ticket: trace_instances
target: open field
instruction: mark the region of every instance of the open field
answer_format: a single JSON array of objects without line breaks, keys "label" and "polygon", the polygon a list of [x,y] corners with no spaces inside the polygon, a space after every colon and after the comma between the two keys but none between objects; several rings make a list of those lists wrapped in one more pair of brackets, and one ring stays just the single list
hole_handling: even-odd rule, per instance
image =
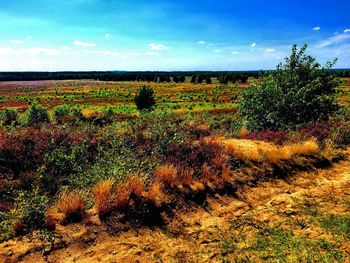
[{"label": "open field", "polygon": [[[350,79],[345,79],[338,99],[345,110],[326,121],[300,125],[296,129],[248,131],[241,116],[236,112],[242,91],[257,79],[249,79],[249,83],[221,85],[213,78],[213,84],[128,82],[108,82],[85,80],[0,82],[1,109],[14,108],[18,110],[18,118],[7,125],[3,122],[0,133],[0,261],[9,262],[121,262],[193,262],[236,262],[293,261],[304,260],[326,262],[348,262],[349,258],[349,166],[349,105]],[[150,86],[155,92],[156,106],[153,112],[139,112],[133,101],[139,86]],[[36,110],[44,121],[31,123],[30,114]],[[35,108],[38,103],[44,108]]]},{"label": "open field", "polygon": [[173,83],[122,82],[109,82],[82,80],[74,80],[70,81],[36,81],[0,82],[0,108],[15,107],[21,110],[25,109],[29,103],[36,102],[51,109],[55,106],[68,103],[82,105],[80,107],[98,110],[103,106],[113,106],[116,112],[129,114],[137,112],[133,100],[138,88],[143,85],[152,87],[157,95],[156,99],[159,109],[167,109],[180,111],[182,110],[223,109],[221,108],[229,109],[234,108],[235,97],[241,88],[247,87],[248,84],[232,85],[220,85],[220,83],[209,84]]}]

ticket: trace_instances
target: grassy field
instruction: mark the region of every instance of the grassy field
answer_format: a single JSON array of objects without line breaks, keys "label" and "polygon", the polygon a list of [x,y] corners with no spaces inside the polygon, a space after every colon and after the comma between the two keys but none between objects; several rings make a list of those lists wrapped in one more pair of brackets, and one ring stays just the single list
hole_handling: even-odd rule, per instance
[{"label": "grassy field", "polygon": [[[300,126],[293,130],[248,131],[237,111],[240,94],[250,83],[222,85],[213,79],[213,84],[125,82],[107,82],[86,80],[15,82],[0,82],[0,107],[3,112],[10,107],[18,110],[17,119],[8,124],[2,123],[0,130],[0,239],[5,245],[0,248],[0,254],[6,258],[12,253],[19,260],[32,252],[13,249],[17,246],[30,247],[30,241],[21,241],[19,237],[33,235],[45,243],[42,248],[49,254],[61,249],[55,242],[69,236],[73,241],[74,228],[84,227],[84,231],[99,231],[108,234],[112,239],[126,232],[133,235],[145,227],[156,227],[165,241],[168,234],[182,236],[177,241],[184,246],[188,229],[182,233],[174,231],[174,224],[182,224],[180,218],[194,208],[196,217],[207,213],[201,209],[208,207],[208,201],[217,202],[222,196],[231,204],[236,204],[237,199],[247,205],[241,217],[227,212],[224,230],[216,229],[215,250],[215,259],[219,261],[232,260],[253,261],[274,260],[282,262],[286,255],[290,260],[305,259],[309,253],[311,260],[326,262],[347,260],[349,244],[349,229],[348,196],[342,191],[334,202],[342,203],[338,211],[328,211],[321,217],[320,208],[309,198],[293,198],[298,216],[294,221],[278,220],[279,224],[267,224],[253,213],[260,200],[250,203],[252,196],[249,192],[256,186],[268,182],[272,183],[266,189],[272,189],[276,180],[283,180],[299,193],[298,183],[288,181],[293,175],[305,172],[313,176],[341,161],[341,167],[349,167],[347,162],[350,126],[349,106],[350,98],[350,79],[345,79],[338,99],[345,108],[327,121]],[[156,93],[156,106],[154,111],[140,113],[134,103],[134,96],[140,86],[150,86]],[[306,224],[315,233],[331,233],[319,239],[314,239],[299,231]],[[30,115],[36,110],[43,122],[30,122]],[[196,224],[187,218],[190,227],[199,231]],[[203,235],[210,235],[211,224],[208,229],[203,227]],[[195,253],[202,253],[204,248],[199,243]],[[341,179],[342,186],[348,184],[346,176]],[[193,253],[187,260],[197,260]],[[164,260],[171,260],[179,256],[174,255]],[[212,208],[219,213],[219,209],[217,204]],[[249,83],[260,81],[256,79],[249,79]],[[39,109],[32,105],[42,105]]]}]

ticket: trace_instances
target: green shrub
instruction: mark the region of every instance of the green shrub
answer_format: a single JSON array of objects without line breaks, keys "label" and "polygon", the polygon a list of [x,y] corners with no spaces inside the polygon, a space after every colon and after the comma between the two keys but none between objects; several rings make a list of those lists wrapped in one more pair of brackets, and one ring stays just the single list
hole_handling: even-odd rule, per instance
[{"label": "green shrub", "polygon": [[155,99],[155,95],[153,89],[149,87],[143,86],[138,91],[134,99],[136,105],[138,110],[140,111],[145,110],[151,110],[154,106],[156,104]]},{"label": "green shrub", "polygon": [[39,105],[33,105],[26,111],[27,123],[30,127],[31,126],[38,124],[51,122],[50,121],[47,110]]},{"label": "green shrub", "polygon": [[17,110],[13,109],[4,109],[0,114],[0,122],[3,123],[1,124],[6,126],[10,125],[14,125],[18,124],[18,114]]},{"label": "green shrub", "polygon": [[62,123],[64,117],[68,115],[69,115],[70,111],[70,107],[67,105],[62,105],[55,107],[53,111],[53,115],[57,123]]},{"label": "green shrub", "polygon": [[2,241],[12,237],[15,234],[23,234],[28,232],[31,230],[43,228],[45,224],[45,213],[48,202],[49,201],[47,197],[40,194],[36,189],[32,191],[21,191],[17,193],[17,196],[14,201],[15,205],[14,208],[7,212],[0,212],[0,241]]},{"label": "green shrub", "polygon": [[305,54],[307,45],[304,45],[298,52],[296,44],[292,49],[292,54],[286,60],[285,64],[278,64],[276,72],[264,77],[260,85],[253,84],[246,90],[242,94],[243,97],[239,106],[240,114],[246,116],[249,128],[259,130],[270,129],[274,130],[290,128],[295,128],[297,125],[327,120],[339,107],[336,101],[337,89],[340,84],[340,80],[336,78],[330,70],[335,63],[328,62],[326,67],[321,67],[319,63],[313,58]]},{"label": "green shrub", "polygon": [[335,126],[331,134],[331,139],[335,146],[342,148],[344,147],[344,148],[350,145],[350,121],[346,122],[344,122],[339,125]]},{"label": "green shrub", "polygon": [[102,118],[104,119],[111,120],[114,114],[114,111],[112,107],[104,107],[102,111]]}]

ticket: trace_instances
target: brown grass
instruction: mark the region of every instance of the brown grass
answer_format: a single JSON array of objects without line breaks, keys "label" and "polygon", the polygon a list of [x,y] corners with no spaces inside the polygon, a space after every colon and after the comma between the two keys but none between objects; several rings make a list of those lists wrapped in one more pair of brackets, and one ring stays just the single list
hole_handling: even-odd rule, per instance
[{"label": "brown grass", "polygon": [[93,187],[92,192],[94,200],[95,205],[98,212],[101,215],[108,213],[112,208],[114,195],[113,190],[114,182],[113,178],[108,180],[104,180],[100,182],[99,182]]},{"label": "brown grass", "polygon": [[124,209],[129,205],[130,199],[132,196],[141,196],[144,190],[144,182],[141,177],[137,176],[131,176],[126,178],[127,179],[123,182],[119,182],[116,187],[114,199],[113,203],[113,207],[117,209]]},{"label": "brown grass", "polygon": [[60,195],[56,204],[49,208],[47,214],[47,221],[53,220],[56,221],[70,222],[71,221],[79,221],[84,217],[85,213],[84,209],[86,204],[85,197],[80,193],[76,191],[63,191]]},{"label": "brown grass", "polygon": [[191,169],[184,169],[179,172],[179,178],[181,182],[184,186],[189,186],[193,181],[193,177],[194,171]]},{"label": "brown grass", "polygon": [[139,176],[131,176],[126,179],[125,183],[128,187],[130,189],[130,193],[135,196],[141,196],[143,191],[144,191],[145,186],[144,185],[144,180]]},{"label": "brown grass", "polygon": [[177,176],[178,172],[176,168],[174,166],[170,165],[163,165],[157,168],[156,168],[154,172],[155,180],[166,186],[174,186],[178,184],[179,184],[179,179]]},{"label": "brown grass", "polygon": [[159,207],[163,204],[167,202],[167,198],[166,194],[162,191],[163,186],[161,183],[156,181],[157,182],[152,182],[149,186],[147,191],[143,193],[143,195],[144,199],[154,204]]},{"label": "brown grass", "polygon": [[319,147],[316,140],[312,139],[304,142],[288,144],[280,146],[270,143],[265,142],[242,139],[223,139],[222,142],[226,147],[226,150],[229,155],[236,159],[244,161],[262,162],[269,163],[277,163],[283,160],[291,159],[296,156],[317,155],[320,151]]},{"label": "brown grass", "polygon": [[249,133],[249,132],[246,126],[242,126],[239,131],[238,133],[238,137],[241,139],[244,139],[248,137]]}]

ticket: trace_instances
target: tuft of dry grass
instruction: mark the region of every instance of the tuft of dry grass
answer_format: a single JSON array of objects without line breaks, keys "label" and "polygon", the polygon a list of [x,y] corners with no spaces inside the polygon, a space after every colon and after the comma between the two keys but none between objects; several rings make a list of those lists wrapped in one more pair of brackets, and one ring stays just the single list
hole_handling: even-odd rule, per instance
[{"label": "tuft of dry grass", "polygon": [[174,186],[178,184],[179,183],[179,179],[177,176],[178,172],[176,168],[174,166],[170,165],[163,165],[155,169],[154,174],[155,176],[155,180],[166,186]]},{"label": "tuft of dry grass", "polygon": [[155,181],[150,184],[147,191],[143,193],[143,196],[145,200],[152,203],[158,207],[167,202],[167,198],[166,194],[162,191],[163,185],[159,182]]},{"label": "tuft of dry grass", "polygon": [[181,182],[184,186],[189,186],[193,181],[193,177],[194,173],[193,169],[184,169],[179,172],[179,178]]},{"label": "tuft of dry grass", "polygon": [[132,196],[142,196],[142,194],[144,190],[144,182],[141,177],[137,176],[130,176],[125,179],[127,180],[117,183],[113,202],[113,207],[117,209],[125,209],[129,204],[130,200]]},{"label": "tuft of dry grass", "polygon": [[304,142],[288,144],[281,146],[270,143],[265,142],[242,139],[223,139],[222,142],[226,146],[226,150],[229,155],[236,159],[243,161],[262,162],[275,164],[281,161],[291,159],[296,156],[317,155],[320,151],[320,149],[315,138]]},{"label": "tuft of dry grass", "polygon": [[83,217],[85,213],[84,209],[86,204],[85,197],[80,193],[76,191],[63,191],[59,196],[57,203],[48,209],[46,217],[48,221],[51,220],[58,221],[69,222],[74,221],[72,222],[80,221]]},{"label": "tuft of dry grass", "polygon": [[134,195],[135,196],[141,196],[143,191],[144,191],[145,186],[144,185],[144,180],[139,176],[131,176],[126,179],[125,183],[128,187],[130,190],[130,194]]},{"label": "tuft of dry grass", "polygon": [[93,187],[92,192],[94,200],[95,205],[99,215],[103,215],[111,211],[113,204],[113,200],[114,196],[113,189],[114,183],[115,183],[113,179],[107,179],[109,180],[104,180],[100,182],[99,182]]},{"label": "tuft of dry grass", "polygon": [[249,133],[249,132],[246,126],[242,126],[239,131],[238,133],[238,137],[241,139],[246,139],[248,137]]}]

